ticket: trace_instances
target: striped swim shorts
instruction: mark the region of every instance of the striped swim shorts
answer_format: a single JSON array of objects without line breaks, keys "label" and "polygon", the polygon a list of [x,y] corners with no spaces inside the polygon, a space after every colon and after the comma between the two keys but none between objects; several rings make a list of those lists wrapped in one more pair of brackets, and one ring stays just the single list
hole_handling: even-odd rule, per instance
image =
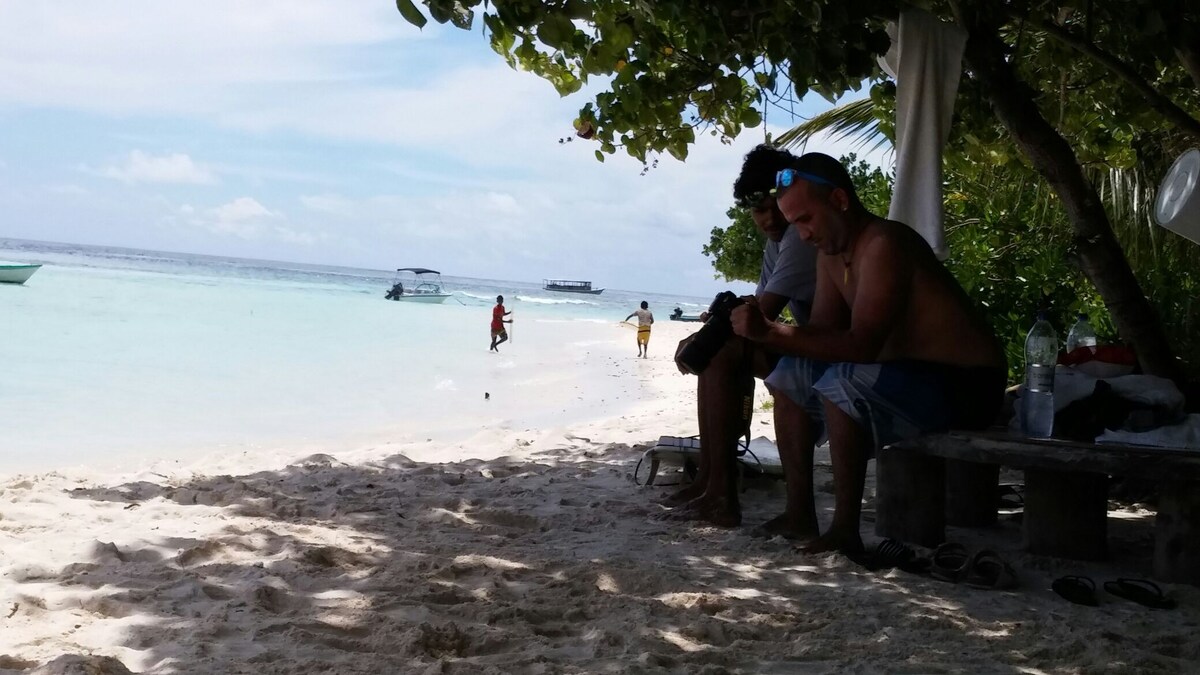
[{"label": "striped swim shorts", "polygon": [[1007,375],[1005,368],[959,366],[915,360],[902,360],[879,363],[832,363],[799,357],[783,357],[765,381],[768,386],[803,407],[824,431],[823,399],[831,402],[871,433],[874,448],[922,434],[952,429],[982,429],[993,422],[1002,404]]}]

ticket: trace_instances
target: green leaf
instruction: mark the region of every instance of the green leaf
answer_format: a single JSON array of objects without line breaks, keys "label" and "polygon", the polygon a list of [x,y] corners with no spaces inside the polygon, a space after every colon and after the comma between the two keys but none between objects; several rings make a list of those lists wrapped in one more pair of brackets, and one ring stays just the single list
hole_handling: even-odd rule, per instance
[{"label": "green leaf", "polygon": [[423,28],[427,24],[427,19],[414,5],[411,0],[396,0],[397,7],[403,18],[411,24],[419,28]]},{"label": "green leaf", "polygon": [[599,149],[594,152],[594,155],[598,161],[603,162],[605,161],[605,154]]},{"label": "green leaf", "polygon": [[537,31],[538,38],[547,45],[556,49],[568,44],[574,36],[575,28],[571,20],[563,14],[551,14],[538,26]]}]

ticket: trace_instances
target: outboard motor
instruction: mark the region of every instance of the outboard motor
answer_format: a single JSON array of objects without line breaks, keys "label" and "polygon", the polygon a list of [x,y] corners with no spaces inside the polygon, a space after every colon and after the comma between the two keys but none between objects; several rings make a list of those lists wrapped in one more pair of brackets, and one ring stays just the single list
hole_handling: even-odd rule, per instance
[{"label": "outboard motor", "polygon": [[402,283],[398,282],[390,289],[390,291],[385,295],[385,299],[394,300],[399,300],[401,295],[403,294],[403,287]]}]

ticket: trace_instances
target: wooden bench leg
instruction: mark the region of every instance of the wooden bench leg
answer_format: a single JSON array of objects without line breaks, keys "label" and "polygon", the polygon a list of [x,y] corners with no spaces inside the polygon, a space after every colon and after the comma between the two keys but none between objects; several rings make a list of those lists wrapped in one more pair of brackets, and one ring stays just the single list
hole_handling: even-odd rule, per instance
[{"label": "wooden bench leg", "polygon": [[897,450],[882,450],[876,458],[876,522],[875,531],[877,535],[929,547],[937,546],[945,541],[945,462],[941,458],[919,455]]},{"label": "wooden bench leg", "polygon": [[1200,585],[1200,493],[1194,483],[1179,481],[1165,481],[1161,484],[1156,523],[1156,533],[1154,563],[1154,576],[1163,581]]},{"label": "wooden bench leg", "polygon": [[997,505],[999,497],[999,465],[947,459],[945,463],[946,505],[946,522],[951,525],[962,526],[989,526],[997,523]]},{"label": "wooden bench leg", "polygon": [[1101,474],[1057,471],[1044,469],[1027,469],[1025,473],[1024,514],[1024,528],[1025,544],[1030,552],[1057,557],[1085,560],[1099,560],[1107,557],[1107,506],[1108,476]]}]

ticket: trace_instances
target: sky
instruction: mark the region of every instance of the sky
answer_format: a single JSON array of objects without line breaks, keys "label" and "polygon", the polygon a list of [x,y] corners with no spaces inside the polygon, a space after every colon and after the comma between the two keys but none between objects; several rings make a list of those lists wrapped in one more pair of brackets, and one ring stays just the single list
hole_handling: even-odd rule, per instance
[{"label": "sky", "polygon": [[[589,99],[585,92],[561,99],[547,81],[507,67],[478,29],[468,32],[430,22],[422,31],[404,21],[390,0],[211,0],[201,3],[123,0],[109,2],[0,0],[0,237],[137,248],[380,269],[423,265],[456,276],[527,281],[554,278],[586,279],[611,288],[706,296],[727,288],[701,251],[713,227],[723,227],[741,157],[771,129],[776,133],[797,122],[769,110],[767,126],[745,132],[729,146],[703,133],[685,163],[665,155],[643,176],[641,163],[620,154],[598,163],[592,141],[558,142],[573,135],[572,120]],[[796,110],[810,115],[830,107],[826,101],[805,99]],[[847,144],[809,144],[835,156],[851,150]]]}]

